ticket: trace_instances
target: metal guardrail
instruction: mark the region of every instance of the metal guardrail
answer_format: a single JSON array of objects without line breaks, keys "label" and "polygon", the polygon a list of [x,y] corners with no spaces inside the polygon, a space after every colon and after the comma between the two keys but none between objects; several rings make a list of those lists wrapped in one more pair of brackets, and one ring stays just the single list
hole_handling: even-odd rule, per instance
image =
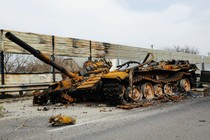
[{"label": "metal guardrail", "polygon": [[20,92],[20,93],[24,91],[29,91],[41,89],[44,89],[49,88],[47,87],[53,83],[41,83],[43,84],[37,83],[39,84],[30,84],[14,85],[0,85],[0,93],[11,92]]}]

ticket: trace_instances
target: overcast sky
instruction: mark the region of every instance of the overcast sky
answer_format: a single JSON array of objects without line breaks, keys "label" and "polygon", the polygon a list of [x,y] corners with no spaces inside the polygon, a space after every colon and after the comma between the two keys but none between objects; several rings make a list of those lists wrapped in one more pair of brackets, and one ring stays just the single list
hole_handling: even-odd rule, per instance
[{"label": "overcast sky", "polygon": [[27,32],[31,32],[52,35],[68,37],[84,39],[100,41],[138,47],[149,48],[153,44],[155,49],[173,48],[174,45],[183,47],[188,46],[197,48],[202,55],[206,55],[210,50],[210,0],[32,0],[0,0],[0,29],[14,30]]}]

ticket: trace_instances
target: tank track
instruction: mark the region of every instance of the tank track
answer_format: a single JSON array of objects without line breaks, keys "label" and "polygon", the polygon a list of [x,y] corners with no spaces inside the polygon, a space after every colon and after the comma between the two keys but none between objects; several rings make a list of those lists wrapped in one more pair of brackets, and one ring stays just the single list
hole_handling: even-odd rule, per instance
[{"label": "tank track", "polygon": [[[123,84],[123,82],[116,79],[104,79],[102,80],[103,84],[103,93],[105,98],[109,101],[111,105],[114,105],[125,104],[127,101],[125,97],[125,86],[123,85],[129,85],[127,84]],[[195,87],[196,83],[196,75],[192,73],[190,74],[191,73],[182,72],[178,72],[165,79],[159,80],[145,76],[138,76],[134,77],[134,85],[136,82],[137,86],[140,82],[145,81],[149,81],[153,83],[168,83],[177,82],[183,78],[184,77],[188,78],[192,86]],[[124,82],[126,82],[125,80]]]},{"label": "tank track", "polygon": [[107,80],[103,80],[103,91],[105,99],[109,101],[110,104],[114,106],[117,105],[121,104],[125,104],[126,102],[124,98],[125,89],[122,82],[116,79],[105,79]]}]

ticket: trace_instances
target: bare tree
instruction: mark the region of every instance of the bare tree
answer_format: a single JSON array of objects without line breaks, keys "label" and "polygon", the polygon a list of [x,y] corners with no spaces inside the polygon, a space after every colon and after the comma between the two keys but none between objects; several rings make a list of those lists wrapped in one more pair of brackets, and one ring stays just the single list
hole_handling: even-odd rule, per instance
[{"label": "bare tree", "polygon": [[44,62],[41,61],[37,59],[34,59],[28,63],[26,67],[26,71],[29,73],[40,73],[47,72],[51,72],[51,69],[49,65],[44,63]]},{"label": "bare tree", "polygon": [[190,47],[186,45],[185,47],[181,47],[178,45],[176,46],[175,46],[172,48],[166,48],[163,50],[173,50],[179,52],[187,53],[194,54],[199,54],[199,53],[198,49],[194,47]]},{"label": "bare tree", "polygon": [[[46,64],[40,60],[31,55],[19,54],[17,54],[5,53],[4,58],[5,68],[5,73],[37,73],[52,72],[52,68],[50,65]],[[56,56],[55,62],[61,65],[71,71],[77,71],[80,69],[76,62],[71,58],[67,58],[59,56]]]},{"label": "bare tree", "polygon": [[16,54],[6,53],[5,52],[4,59],[5,68],[5,73],[31,73],[46,72],[50,72],[50,66],[42,62],[36,58],[35,58],[31,55]]},{"label": "bare tree", "polygon": [[5,53],[4,55],[5,73],[15,73],[19,72],[24,71],[25,67],[26,64],[27,66],[27,62],[29,58],[29,56],[25,56],[21,54],[17,54]]}]

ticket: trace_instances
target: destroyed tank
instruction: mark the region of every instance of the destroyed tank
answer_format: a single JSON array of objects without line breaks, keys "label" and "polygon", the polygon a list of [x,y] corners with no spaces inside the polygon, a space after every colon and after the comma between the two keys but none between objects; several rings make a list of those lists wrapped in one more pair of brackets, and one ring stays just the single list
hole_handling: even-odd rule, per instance
[{"label": "destroyed tank", "polygon": [[186,60],[154,61],[154,57],[152,53],[148,53],[145,58],[141,63],[137,61],[129,61],[117,67],[119,68],[111,72],[109,71],[112,65],[111,62],[104,59],[94,63],[89,61],[85,64],[84,68],[77,72],[72,72],[61,66],[62,65],[57,64],[44,54],[37,50],[33,48],[9,32],[6,33],[6,37],[29,52],[42,61],[52,66],[62,73],[68,77],[51,85],[45,90],[38,90],[33,93],[34,97],[33,103],[41,105],[46,104],[49,100],[51,103],[66,102],[74,102],[80,100],[96,100],[105,99],[113,105],[124,104],[130,102],[139,102],[145,99],[148,100],[165,95],[171,95],[185,91],[185,92],[190,91],[190,89],[196,86],[196,76],[195,72],[197,69],[196,65],[190,63]]},{"label": "destroyed tank", "polygon": [[99,59],[101,60],[95,62],[89,61],[87,61],[82,69],[76,72],[72,72],[68,70],[64,67],[59,64],[56,63],[50,59],[50,57],[43,53],[38,50],[35,49],[8,31],[5,35],[6,37],[7,38],[15,43],[32,54],[37,58],[45,63],[50,65],[59,71],[64,75],[66,75],[62,77],[67,77],[62,80],[54,83],[44,90],[38,90],[33,93],[34,96],[33,103],[34,104],[42,105],[47,103],[49,101],[54,104],[54,103],[58,103],[63,102],[61,103],[74,102],[80,100],[100,100],[103,96],[100,91],[101,91],[101,85],[102,87],[101,78],[104,74],[108,73],[112,65],[113,64],[109,61],[105,59]]},{"label": "destroyed tank", "polygon": [[[139,102],[145,99],[147,100],[151,100],[156,97],[167,95],[171,95],[190,91],[190,89],[196,86],[196,76],[195,72],[197,68],[195,64],[190,64],[188,60],[178,60],[162,61],[158,62],[154,61],[154,57],[152,53],[148,53],[142,63],[135,61],[129,61],[121,65],[117,66],[118,69],[102,76],[103,90],[104,95],[105,95],[112,105],[124,104],[130,102]],[[136,66],[130,66],[134,64]]]}]

